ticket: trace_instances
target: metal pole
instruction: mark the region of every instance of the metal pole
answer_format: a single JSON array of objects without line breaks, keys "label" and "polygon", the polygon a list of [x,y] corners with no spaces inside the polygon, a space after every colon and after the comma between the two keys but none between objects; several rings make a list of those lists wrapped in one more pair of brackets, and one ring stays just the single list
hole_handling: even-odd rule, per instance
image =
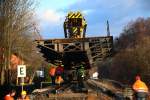
[{"label": "metal pole", "polygon": [[22,82],[21,84],[22,86],[22,91],[23,91],[24,79],[24,77],[21,78]]}]

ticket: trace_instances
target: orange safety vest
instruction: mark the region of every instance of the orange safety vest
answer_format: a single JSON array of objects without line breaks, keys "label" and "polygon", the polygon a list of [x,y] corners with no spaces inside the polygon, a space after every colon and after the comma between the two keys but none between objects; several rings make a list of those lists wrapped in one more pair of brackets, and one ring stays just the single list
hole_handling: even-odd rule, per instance
[{"label": "orange safety vest", "polygon": [[137,92],[148,92],[148,88],[145,83],[140,80],[137,80],[133,85],[133,90]]},{"label": "orange safety vest", "polygon": [[55,67],[51,67],[49,71],[50,76],[55,76],[56,67],[55,69]]},{"label": "orange safety vest", "polygon": [[57,76],[56,81],[55,79],[55,83],[59,84],[63,82],[63,78],[61,76]]},{"label": "orange safety vest", "polygon": [[4,100],[14,100],[14,98],[8,94],[8,96],[7,94],[4,98]]}]

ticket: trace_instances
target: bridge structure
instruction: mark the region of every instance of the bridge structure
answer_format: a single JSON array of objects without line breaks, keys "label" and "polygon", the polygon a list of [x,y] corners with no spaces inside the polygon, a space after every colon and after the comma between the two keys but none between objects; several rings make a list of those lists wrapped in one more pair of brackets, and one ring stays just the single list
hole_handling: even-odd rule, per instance
[{"label": "bridge structure", "polygon": [[61,60],[61,55],[63,55],[63,53],[70,51],[77,51],[75,52],[82,50],[82,51],[86,51],[91,64],[95,62],[97,60],[101,61],[107,57],[110,57],[112,55],[113,45],[113,37],[112,36],[108,36],[104,37],[95,37],[79,38],[75,39],[71,38],[67,39],[50,39],[40,40],[36,40],[36,42],[38,46],[38,48],[40,48],[42,53],[46,52],[45,53],[46,55],[44,56],[47,56],[47,60],[50,62],[51,62],[53,58],[53,60]]},{"label": "bridge structure", "polygon": [[[81,60],[79,59],[84,59],[88,60],[89,64],[91,65],[95,64],[96,61],[103,61],[105,58],[110,57],[112,56],[113,50],[113,36],[110,36],[110,32],[109,31],[109,35],[97,37],[86,37],[86,28],[87,24],[83,16],[80,12],[69,12],[64,22],[64,34],[65,38],[57,39],[45,39],[35,40],[36,44],[37,42],[37,47],[40,48],[40,51],[49,63],[54,63],[55,60],[59,60],[63,61],[64,58],[67,53],[69,54],[67,55],[71,55],[73,56],[67,59],[69,60],[72,59],[76,59],[77,61],[77,62]],[[82,51],[83,53],[84,51],[84,55],[80,53],[78,53]],[[74,55],[72,55],[73,54],[68,52],[74,52]],[[107,29],[109,29],[109,25],[108,27],[107,25]],[[108,25],[108,23],[106,24]],[[70,56],[66,56],[68,57]],[[86,56],[88,57],[85,57]]]}]

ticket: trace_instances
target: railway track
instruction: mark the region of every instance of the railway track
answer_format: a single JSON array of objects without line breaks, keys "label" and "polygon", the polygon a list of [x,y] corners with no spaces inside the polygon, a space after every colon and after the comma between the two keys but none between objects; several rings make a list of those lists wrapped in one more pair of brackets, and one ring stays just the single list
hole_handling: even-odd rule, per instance
[{"label": "railway track", "polygon": [[[109,97],[114,99],[107,99],[110,100],[132,100],[130,97],[132,93],[129,93],[129,91],[132,92],[130,88],[125,88],[124,90],[124,86],[112,81],[104,80],[97,80],[89,79],[83,82],[83,87],[81,88],[76,87],[79,85],[75,82],[76,83],[68,83],[64,84],[61,86],[49,86],[48,88],[40,89],[36,91],[35,90],[31,96],[33,98],[52,98],[54,99],[48,99],[49,100],[55,100],[54,98],[67,98],[71,98],[70,94],[71,95],[75,98],[81,98],[81,97],[85,98],[80,100],[88,100],[88,95],[92,93],[93,94],[97,94],[97,98],[98,97],[100,93],[101,94]],[[31,99],[34,100],[44,100],[42,99]],[[126,94],[124,93],[125,91],[126,93]],[[81,94],[83,95],[78,95]],[[98,100],[100,99],[95,99]],[[58,100],[60,99],[56,99]],[[68,99],[70,100],[72,99]],[[116,85],[113,85],[114,84]],[[57,97],[58,96],[60,97]],[[126,99],[127,98],[129,99]]]},{"label": "railway track", "polygon": [[[90,79],[86,81],[88,82],[87,83],[89,86],[90,87],[95,90],[96,90],[97,94],[99,93],[103,93],[106,94],[116,100],[132,100],[133,94],[133,92],[131,88],[130,87],[126,87],[120,84],[121,83],[117,83],[113,81],[108,80],[110,81],[104,80],[96,80]],[[114,84],[116,85],[113,85]]]},{"label": "railway track", "polygon": [[87,96],[85,93],[80,93],[79,91],[78,94],[76,90],[76,93],[74,90],[76,86],[76,84],[74,83],[67,83],[65,84],[64,84],[60,86],[56,85],[57,86],[51,86],[47,88],[41,89],[37,89],[34,91],[33,92],[30,96],[31,98],[31,100],[67,100],[65,99],[69,100],[73,100],[73,98],[79,98],[74,100],[86,100]]}]

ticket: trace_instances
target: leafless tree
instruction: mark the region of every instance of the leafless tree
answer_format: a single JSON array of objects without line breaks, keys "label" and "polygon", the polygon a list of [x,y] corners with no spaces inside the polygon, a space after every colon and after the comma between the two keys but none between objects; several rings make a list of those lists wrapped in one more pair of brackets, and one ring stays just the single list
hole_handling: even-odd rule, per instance
[{"label": "leafless tree", "polygon": [[[15,53],[20,59],[24,61],[27,65],[35,67],[37,66],[41,66],[42,58],[42,56],[37,53],[36,45],[33,41],[33,23],[35,23],[34,15],[35,1],[33,0],[1,0],[0,5],[0,45],[1,43],[0,48],[4,48],[4,50],[3,54],[5,59],[4,60],[2,64],[0,65],[1,69],[1,84],[3,84],[5,80],[5,82],[10,82],[9,80],[13,78],[10,78],[10,71],[14,70],[15,73],[16,71],[16,69],[12,69],[10,59],[11,59],[11,55]],[[4,75],[9,76],[4,78]],[[35,56],[33,58],[33,55],[37,55]],[[7,73],[4,73],[5,72]]]},{"label": "leafless tree", "polygon": [[144,81],[150,82],[150,65],[150,51],[150,18],[145,19],[143,18],[139,18],[133,22],[131,22],[125,27],[123,31],[120,35],[115,41],[114,43],[115,43],[114,49],[116,50],[116,53],[112,59],[111,62],[106,61],[101,65],[101,69],[103,69],[101,72],[107,75],[103,76],[105,77],[106,76],[113,79],[126,83],[133,83],[134,79],[137,74],[142,76],[142,79],[144,79]]}]

